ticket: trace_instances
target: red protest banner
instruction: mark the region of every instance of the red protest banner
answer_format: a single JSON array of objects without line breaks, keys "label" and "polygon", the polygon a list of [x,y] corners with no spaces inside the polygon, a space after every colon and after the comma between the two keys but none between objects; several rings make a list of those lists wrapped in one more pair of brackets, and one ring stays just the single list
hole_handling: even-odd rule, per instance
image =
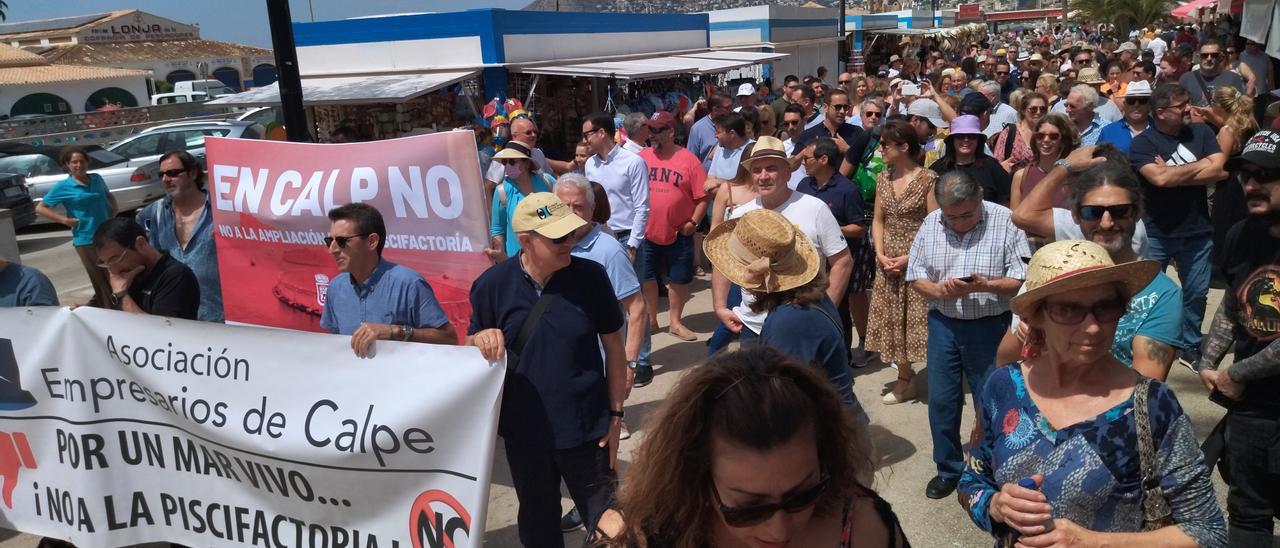
[{"label": "red protest banner", "polygon": [[488,222],[474,138],[470,132],[456,131],[374,142],[338,144],[312,144],[254,140],[210,138],[206,141],[208,180],[226,321],[321,332],[319,321],[327,285],[339,272],[323,240],[329,233],[328,210],[354,201],[371,204],[383,214],[388,233],[383,258],[413,269],[424,275],[460,336],[466,332],[470,314],[468,295],[472,281],[490,264],[481,252],[488,239]]}]

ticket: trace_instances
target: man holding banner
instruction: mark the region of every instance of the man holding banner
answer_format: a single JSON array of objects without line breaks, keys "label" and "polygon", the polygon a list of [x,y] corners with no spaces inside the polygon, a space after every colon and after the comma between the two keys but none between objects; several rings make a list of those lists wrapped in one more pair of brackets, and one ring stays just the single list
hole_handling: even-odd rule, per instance
[{"label": "man holding banner", "polygon": [[330,333],[352,335],[351,347],[357,357],[372,357],[375,340],[394,340],[451,345],[457,342],[455,331],[436,298],[433,289],[420,274],[406,267],[392,263],[382,258],[387,231],[381,214],[375,207],[361,203],[353,203],[335,208],[328,213],[331,224],[330,236],[323,239],[341,272],[328,286],[320,325]]},{"label": "man holding banner", "polygon": [[[467,344],[478,347],[486,359],[497,360],[510,353],[499,424],[519,504],[518,525],[520,539],[524,546],[563,547],[560,525],[560,483],[563,479],[590,532],[610,499],[616,479],[615,466],[628,380],[622,340],[623,316],[604,268],[595,262],[571,255],[574,231],[587,224],[552,193],[534,193],[518,204],[513,222],[522,252],[484,272],[471,287],[472,310]],[[598,347],[604,346],[604,365]]]}]

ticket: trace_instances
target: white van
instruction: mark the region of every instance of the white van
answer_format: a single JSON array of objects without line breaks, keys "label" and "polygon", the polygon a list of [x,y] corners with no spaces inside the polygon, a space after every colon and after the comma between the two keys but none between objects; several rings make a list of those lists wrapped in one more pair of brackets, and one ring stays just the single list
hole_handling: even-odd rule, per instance
[{"label": "white van", "polygon": [[192,102],[203,102],[212,99],[210,95],[204,92],[197,92],[185,91],[187,92],[165,93],[156,94],[151,96],[151,105],[161,105]]},{"label": "white van", "polygon": [[213,98],[236,93],[224,83],[215,79],[206,79],[204,80],[195,80],[178,82],[174,84],[174,93],[183,93],[202,92],[207,94]]}]

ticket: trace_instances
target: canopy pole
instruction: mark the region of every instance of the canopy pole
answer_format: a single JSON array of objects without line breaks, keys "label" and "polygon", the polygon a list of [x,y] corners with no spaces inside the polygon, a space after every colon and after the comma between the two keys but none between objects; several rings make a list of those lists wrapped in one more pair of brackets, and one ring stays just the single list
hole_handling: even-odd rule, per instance
[{"label": "canopy pole", "polygon": [[288,141],[295,142],[311,142],[307,124],[303,100],[303,94],[291,21],[290,9],[288,0],[267,0],[268,16],[273,48],[278,74],[278,83],[283,117]]}]

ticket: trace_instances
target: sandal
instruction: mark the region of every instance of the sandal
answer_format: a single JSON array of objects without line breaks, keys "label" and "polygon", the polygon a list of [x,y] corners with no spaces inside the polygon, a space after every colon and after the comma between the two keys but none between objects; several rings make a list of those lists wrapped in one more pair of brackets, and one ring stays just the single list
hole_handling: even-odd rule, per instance
[{"label": "sandal", "polygon": [[900,375],[898,378],[898,382],[905,381],[908,383],[906,388],[900,394],[893,390],[883,396],[882,401],[885,405],[894,405],[907,402],[916,399],[916,390],[914,382],[914,376],[910,377],[904,377]]}]

